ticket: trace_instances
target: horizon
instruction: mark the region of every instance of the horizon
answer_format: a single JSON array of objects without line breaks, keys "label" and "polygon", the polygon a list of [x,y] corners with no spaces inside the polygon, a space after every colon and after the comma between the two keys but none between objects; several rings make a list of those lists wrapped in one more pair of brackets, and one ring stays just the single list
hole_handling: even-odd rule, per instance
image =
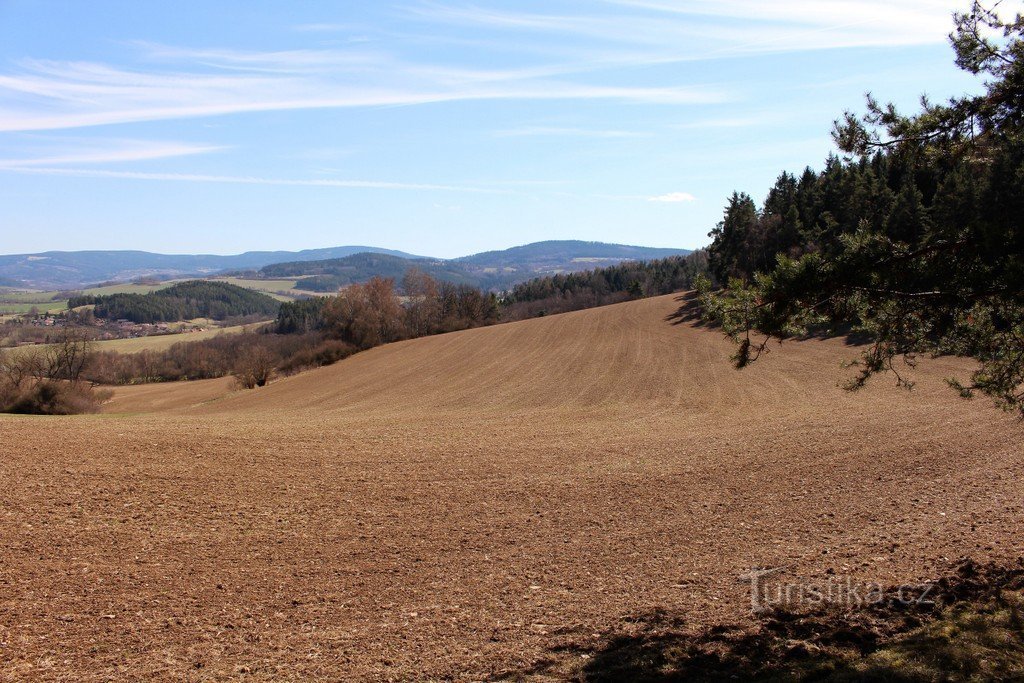
[{"label": "horizon", "polygon": [[821,166],[833,147],[830,124],[846,110],[861,111],[866,90],[909,111],[924,92],[937,101],[979,86],[955,67],[947,38],[959,2],[908,0],[895,6],[872,0],[785,3],[613,0],[598,3],[404,2],[348,7],[186,3],[167,8],[120,2],[69,4],[0,2],[0,173],[0,221],[5,227],[4,254],[91,250],[137,250],[168,254],[235,254],[247,251],[294,251],[357,244],[450,258],[540,241],[569,239],[687,249],[703,248],[732,191],[747,191],[759,200],[780,172]]},{"label": "horizon", "polygon": [[282,252],[295,254],[303,252],[355,247],[364,247],[368,249],[380,249],[405,253],[406,255],[417,258],[440,260],[452,260],[476,255],[492,251],[505,251],[516,248],[531,246],[548,242],[579,242],[645,249],[694,250],[688,247],[654,247],[647,245],[624,243],[614,243],[591,240],[562,240],[553,239],[517,244],[512,244],[478,252],[465,253],[450,257],[442,257],[415,253],[396,247],[371,244],[336,244],[296,249],[244,249],[230,253],[196,252],[155,252],[147,250],[130,248],[114,249],[91,248],[75,250],[57,249],[33,252],[9,252],[0,253],[0,257],[7,256],[32,256],[49,253],[79,253],[134,252],[173,256],[221,256],[225,257],[236,256],[252,253],[267,253]]}]

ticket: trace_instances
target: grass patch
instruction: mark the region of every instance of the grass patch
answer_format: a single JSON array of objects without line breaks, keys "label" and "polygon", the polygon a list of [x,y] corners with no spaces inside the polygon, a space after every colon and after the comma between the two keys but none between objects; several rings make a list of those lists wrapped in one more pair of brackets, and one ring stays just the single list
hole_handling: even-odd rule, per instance
[{"label": "grass patch", "polygon": [[59,313],[67,311],[68,299],[55,301],[49,300],[40,303],[0,301],[0,315],[20,315],[29,313],[33,308],[37,309],[40,313]]},{"label": "grass patch", "polygon": [[8,289],[0,289],[0,315],[19,315],[27,313],[34,307],[41,313],[49,312],[56,313],[67,310],[68,298],[60,298],[60,292],[54,291],[46,292],[27,290]]},{"label": "grass patch", "polygon": [[81,290],[83,294],[102,296],[116,294],[146,294],[174,285],[178,281],[167,281],[156,284],[138,284],[126,283],[89,288]]},{"label": "grass patch", "polygon": [[60,294],[56,291],[39,291],[6,289],[0,290],[0,302],[9,303],[18,303],[39,304],[52,303],[54,298]]},{"label": "grass patch", "polygon": [[678,681],[825,681],[851,683],[858,681],[892,682],[1024,680],[1024,559],[1014,568],[979,567],[967,560],[953,575],[935,584],[934,606],[903,605],[892,599],[859,610],[824,609],[801,613],[779,610],[763,616],[755,626],[724,626],[692,630],[682,618],[662,611],[626,620],[619,632],[607,634],[595,645],[581,645],[570,636],[552,648],[551,656],[528,670],[512,672],[497,678],[505,681],[550,677],[589,683],[627,681],[667,683]]},{"label": "grass patch", "polygon": [[262,292],[267,294],[280,301],[293,301],[304,296],[323,296],[325,293],[312,292],[297,288],[298,279],[250,279],[230,277],[211,278],[211,279]]},{"label": "grass patch", "polygon": [[961,680],[965,681],[1024,680],[1024,591],[1009,591],[984,601],[954,605],[944,610],[938,620],[884,646],[867,657],[851,663],[849,667],[860,679],[886,680],[886,673],[897,673],[912,680]]}]

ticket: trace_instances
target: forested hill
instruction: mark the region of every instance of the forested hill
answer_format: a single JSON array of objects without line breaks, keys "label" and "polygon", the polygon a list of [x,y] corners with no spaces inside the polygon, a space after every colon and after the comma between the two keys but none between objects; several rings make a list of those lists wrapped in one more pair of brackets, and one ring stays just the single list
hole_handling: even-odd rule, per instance
[{"label": "forested hill", "polygon": [[227,283],[199,280],[184,282],[146,294],[124,293],[102,296],[86,295],[72,298],[69,302],[69,308],[86,305],[95,305],[94,312],[96,317],[115,320],[123,319],[138,323],[170,322],[200,318],[223,320],[233,317],[257,315],[267,317],[275,316],[280,305],[278,301],[264,294]]},{"label": "forested hill", "polygon": [[586,271],[560,274],[537,278],[516,285],[502,298],[503,317],[507,319],[519,319],[583,309],[624,301],[629,299],[654,296],[692,289],[699,277],[708,273],[707,253],[702,249],[685,256],[676,256],[648,261],[633,261]]},{"label": "forested hill", "polygon": [[362,253],[341,258],[309,262],[289,262],[270,265],[260,269],[260,276],[267,278],[304,277],[299,283],[300,288],[308,291],[333,292],[344,286],[367,281],[373,277],[384,277],[400,281],[409,270],[414,268],[441,280],[458,284],[480,285],[479,279],[465,269],[451,262],[429,259],[408,259],[386,254]]}]

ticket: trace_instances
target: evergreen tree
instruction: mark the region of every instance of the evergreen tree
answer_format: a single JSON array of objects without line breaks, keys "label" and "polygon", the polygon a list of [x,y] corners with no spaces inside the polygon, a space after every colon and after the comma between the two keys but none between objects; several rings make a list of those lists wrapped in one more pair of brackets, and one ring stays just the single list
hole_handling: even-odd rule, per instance
[{"label": "evergreen tree", "polygon": [[[814,325],[837,331],[855,329],[873,341],[860,360],[860,374],[850,386],[859,387],[877,372],[894,371],[900,383],[910,385],[899,373],[898,359],[912,363],[915,353],[949,353],[975,357],[981,365],[968,381],[950,381],[965,397],[981,391],[1024,416],[1024,152],[1024,18],[1005,19],[976,1],[967,12],[955,14],[951,40],[959,67],[985,79],[983,93],[934,104],[923,98],[920,112],[908,116],[869,97],[865,116],[845,113],[832,134],[848,161],[831,155],[821,175],[805,170],[790,201],[775,191],[757,221],[780,214],[780,205],[791,202],[799,215],[803,242],[787,252],[778,239],[771,261],[761,263],[762,245],[748,243],[758,230],[750,226],[750,207],[734,193],[710,249],[715,274],[734,277],[725,290],[715,293],[703,282],[702,297],[707,317],[718,320],[740,346],[734,359],[740,368],[756,359],[770,340],[804,332]],[[747,241],[745,254],[737,245]]]}]

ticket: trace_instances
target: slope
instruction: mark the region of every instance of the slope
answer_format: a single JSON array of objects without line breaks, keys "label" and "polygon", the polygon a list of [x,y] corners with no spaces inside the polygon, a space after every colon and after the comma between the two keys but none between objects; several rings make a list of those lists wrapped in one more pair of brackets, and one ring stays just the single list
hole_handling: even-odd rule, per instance
[{"label": "slope", "polygon": [[779,353],[779,363],[764,372],[757,368],[741,375],[729,367],[730,345],[721,335],[686,324],[674,325],[668,318],[681,305],[669,296],[399,343],[364,352],[336,366],[282,380],[261,392],[239,394],[210,409],[222,414],[268,411],[297,412],[316,410],[320,416],[443,411],[468,414],[553,409],[587,412],[597,409],[635,410],[638,417],[665,410],[676,410],[679,415],[741,409],[752,401],[768,400],[785,407],[788,389],[798,384],[802,392],[834,393],[839,344],[812,342],[802,345],[795,357]]}]

